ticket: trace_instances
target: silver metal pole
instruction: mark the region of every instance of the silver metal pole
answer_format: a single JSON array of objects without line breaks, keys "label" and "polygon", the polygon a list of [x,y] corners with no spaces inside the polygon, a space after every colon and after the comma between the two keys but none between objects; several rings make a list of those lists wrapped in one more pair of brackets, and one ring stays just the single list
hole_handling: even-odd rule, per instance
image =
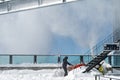
[{"label": "silver metal pole", "polygon": [[97,80],[97,75],[95,75],[95,80]]},{"label": "silver metal pole", "polygon": [[7,1],[7,11],[9,12],[11,10],[12,6],[10,5],[10,1]]},{"label": "silver metal pole", "polygon": [[38,6],[42,4],[42,0],[38,0]]}]

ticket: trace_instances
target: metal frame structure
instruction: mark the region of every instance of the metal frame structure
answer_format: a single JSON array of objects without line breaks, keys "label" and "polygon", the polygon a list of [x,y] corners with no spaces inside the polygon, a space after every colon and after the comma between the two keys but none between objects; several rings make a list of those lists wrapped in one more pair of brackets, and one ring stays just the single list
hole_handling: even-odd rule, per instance
[{"label": "metal frame structure", "polygon": [[[113,73],[111,74],[107,74],[106,76],[100,75],[95,75],[95,80],[100,80],[102,77],[110,80],[120,80],[120,76],[119,78],[120,73],[116,74],[115,72],[115,74]],[[108,75],[114,75],[115,77],[111,77]],[[117,75],[118,76],[116,76],[116,75]]]},{"label": "metal frame structure", "polygon": [[[1,0],[0,3],[0,15],[6,14],[14,12],[23,11],[32,9],[45,7],[50,6],[61,4],[75,1],[79,1],[77,0],[70,1],[64,0]],[[15,8],[13,7],[19,7],[17,8],[13,9]]]},{"label": "metal frame structure", "polygon": [[[29,56],[33,57],[33,61],[32,64],[36,64],[37,62],[39,65],[38,57],[41,56],[53,56],[54,57],[55,55],[56,59],[56,61],[55,59],[56,63],[62,63],[62,58],[65,56],[70,56],[68,57],[72,56],[70,57],[75,56],[80,58],[75,60],[79,61],[80,64],[81,62],[85,61],[86,57],[88,57],[88,61],[86,62],[88,62],[92,59],[91,56],[92,55],[88,55],[74,54],[0,54],[0,57],[5,56],[7,56],[9,58],[8,61],[9,63],[7,64],[14,64],[13,61],[14,63],[14,58],[15,56],[26,57],[24,56]],[[120,56],[120,55],[108,55],[107,62],[108,60],[108,63],[112,65],[112,58],[115,56]],[[120,68],[117,66],[112,66],[115,68]],[[19,59],[18,58],[18,60],[19,60]],[[49,60],[48,59],[48,61],[49,61]],[[1,62],[2,62],[2,61],[1,60]]]}]

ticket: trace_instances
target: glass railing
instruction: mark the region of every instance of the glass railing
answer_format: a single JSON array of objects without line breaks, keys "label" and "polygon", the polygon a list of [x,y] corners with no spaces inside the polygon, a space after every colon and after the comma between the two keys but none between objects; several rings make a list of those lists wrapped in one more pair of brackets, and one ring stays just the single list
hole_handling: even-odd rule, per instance
[{"label": "glass railing", "polygon": [[7,55],[6,57],[6,55],[2,55],[1,57],[0,55],[0,64],[9,64],[9,58],[11,58]]},{"label": "glass railing", "polygon": [[[52,63],[57,64],[58,63],[62,63],[64,57],[67,56],[68,56],[68,61],[73,64],[75,64],[73,65],[78,64],[82,62],[79,60],[83,60],[81,58],[82,56],[84,63],[88,63],[91,59],[92,61],[91,55],[78,55],[80,54],[75,55],[71,54],[73,55],[68,54],[70,55],[7,55],[3,54],[1,55],[0,53],[0,65],[15,64],[25,64],[23,63],[36,64],[47,63],[48,64]],[[120,64],[117,64],[119,63],[114,61],[120,61],[119,56],[120,58],[120,55],[109,55],[105,60],[106,62],[110,64],[114,67],[120,67]]]},{"label": "glass railing", "polygon": [[0,14],[5,14],[6,13],[18,11],[23,10],[31,9],[45,6],[51,5],[58,4],[66,2],[76,1],[74,0],[9,0],[7,1],[1,1],[0,4]]}]

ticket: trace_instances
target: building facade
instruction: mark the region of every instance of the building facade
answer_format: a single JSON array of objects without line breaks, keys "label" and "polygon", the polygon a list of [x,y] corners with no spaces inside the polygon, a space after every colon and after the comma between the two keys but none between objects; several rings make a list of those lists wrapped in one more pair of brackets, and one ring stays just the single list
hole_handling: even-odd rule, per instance
[{"label": "building facade", "polygon": [[[120,6],[119,5],[120,1],[118,0],[117,1],[119,2],[116,3],[115,1],[114,8],[114,12],[113,10],[114,14],[114,18],[113,25],[114,23],[113,28],[113,41],[115,42],[119,42],[120,44],[120,7],[119,9]],[[115,53],[113,54],[115,54],[113,58],[113,62],[114,66],[119,67],[120,67],[120,51],[115,51]]]}]

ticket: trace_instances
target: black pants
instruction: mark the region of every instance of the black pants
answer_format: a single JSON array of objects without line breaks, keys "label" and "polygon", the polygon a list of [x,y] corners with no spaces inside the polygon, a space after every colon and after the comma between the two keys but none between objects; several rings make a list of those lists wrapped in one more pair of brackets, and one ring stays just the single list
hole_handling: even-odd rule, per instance
[{"label": "black pants", "polygon": [[65,74],[64,72],[64,76],[67,76],[68,75],[67,68],[68,67],[63,67]]}]

